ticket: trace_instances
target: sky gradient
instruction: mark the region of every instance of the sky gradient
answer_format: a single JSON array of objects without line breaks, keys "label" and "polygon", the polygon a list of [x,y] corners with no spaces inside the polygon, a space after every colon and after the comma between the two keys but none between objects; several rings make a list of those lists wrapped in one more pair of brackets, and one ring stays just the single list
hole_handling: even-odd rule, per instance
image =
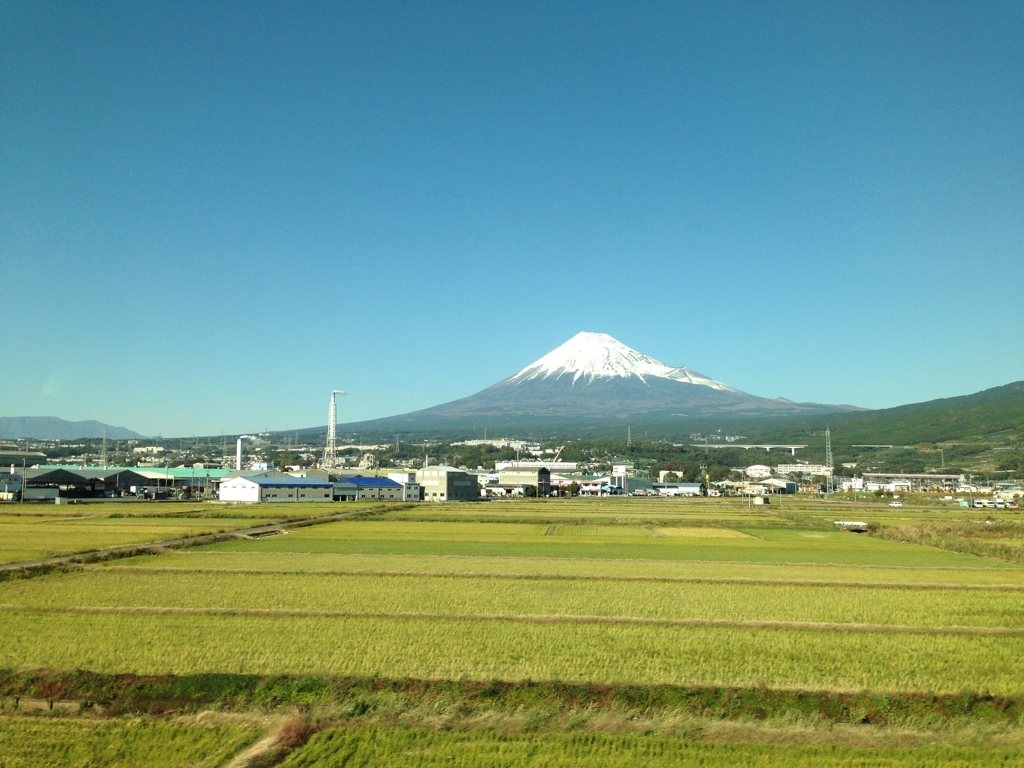
[{"label": "sky gradient", "polygon": [[1024,328],[1020,311],[1024,250],[1024,2],[423,3],[12,3],[0,7],[0,243],[6,342],[0,373],[0,415],[96,419],[151,435],[182,436],[324,425],[332,388],[351,393],[339,402],[339,422],[399,414],[472,394],[518,371],[580,331],[600,331],[672,366],[684,365],[754,395],[879,408],[968,393],[1024,379]]}]

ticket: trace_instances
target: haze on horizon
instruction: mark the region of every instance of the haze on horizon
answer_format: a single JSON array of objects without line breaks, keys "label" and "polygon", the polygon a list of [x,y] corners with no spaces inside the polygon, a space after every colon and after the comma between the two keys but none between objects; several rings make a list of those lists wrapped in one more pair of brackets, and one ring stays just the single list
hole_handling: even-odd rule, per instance
[{"label": "haze on horizon", "polygon": [[1005,2],[720,4],[528,3],[264,4],[9,3],[0,12],[0,179],[0,261],[4,268],[5,355],[0,370],[0,415],[95,419],[148,434],[183,435],[290,429],[325,423],[330,390],[345,389],[338,420],[351,422],[413,411],[473,394],[515,373],[583,330],[603,332],[668,365],[689,367],[752,395],[877,408],[965,394],[1023,379],[1024,337],[1017,310],[1024,261],[1024,5]]}]

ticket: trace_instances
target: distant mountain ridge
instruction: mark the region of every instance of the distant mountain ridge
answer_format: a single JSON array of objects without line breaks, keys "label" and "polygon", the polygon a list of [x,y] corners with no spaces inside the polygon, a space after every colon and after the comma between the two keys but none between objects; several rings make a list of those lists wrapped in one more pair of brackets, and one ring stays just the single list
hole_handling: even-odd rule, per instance
[{"label": "distant mountain ridge", "polygon": [[582,332],[520,371],[487,389],[465,398],[411,413],[340,426],[343,432],[373,429],[392,431],[447,429],[487,425],[506,430],[538,425],[560,427],[569,424],[624,424],[633,421],[655,422],[723,416],[746,417],[762,415],[813,414],[860,410],[852,406],[803,403],[754,396],[685,367],[670,366],[633,349],[604,333]]},{"label": "distant mountain ridge", "polygon": [[[867,412],[841,414],[829,417],[833,434],[841,434],[846,442],[857,444],[910,444],[983,439],[988,436],[999,435],[1001,441],[1012,442],[1024,434],[1024,380],[970,394],[909,404]],[[821,419],[793,419],[785,431],[772,431],[767,433],[768,438],[782,442],[795,440],[809,429],[820,427]]]},{"label": "distant mountain ridge", "polygon": [[93,420],[73,422],[56,417],[0,417],[0,439],[15,439],[22,438],[72,440],[80,438],[102,438],[105,432],[108,439],[118,440],[133,439],[140,439],[145,436],[124,427],[112,426]]}]

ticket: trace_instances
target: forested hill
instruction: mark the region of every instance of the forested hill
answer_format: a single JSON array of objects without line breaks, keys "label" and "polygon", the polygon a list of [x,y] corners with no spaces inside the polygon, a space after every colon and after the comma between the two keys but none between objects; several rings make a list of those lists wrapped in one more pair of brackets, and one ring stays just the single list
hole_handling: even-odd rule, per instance
[{"label": "forested hill", "polygon": [[784,429],[766,431],[763,438],[779,442],[800,442],[797,438],[806,437],[808,430],[821,431],[827,421],[834,433],[841,432],[845,444],[879,444],[910,445],[914,444],[990,440],[1010,443],[1024,435],[1024,380],[969,395],[940,399],[875,411],[838,414],[808,418],[789,418]]}]

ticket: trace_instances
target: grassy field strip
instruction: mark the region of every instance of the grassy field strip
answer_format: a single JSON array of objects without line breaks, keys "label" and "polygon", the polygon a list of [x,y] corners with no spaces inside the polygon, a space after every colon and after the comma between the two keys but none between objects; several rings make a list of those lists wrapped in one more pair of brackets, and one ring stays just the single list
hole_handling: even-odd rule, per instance
[{"label": "grassy field strip", "polygon": [[[1023,584],[968,584],[945,582],[891,582],[779,579],[762,579],[738,577],[659,576],[545,574],[457,571],[436,571],[432,572],[371,570],[315,570],[260,568],[195,567],[186,569],[191,573],[222,574],[271,574],[296,576],[309,574],[384,577],[456,578],[481,579],[592,581],[625,582],[658,582],[688,584],[738,584],[768,586],[803,586],[878,589],[1013,591],[1024,591]],[[124,571],[136,573],[182,573],[183,567],[172,567],[108,565],[96,566],[85,566],[85,570]]]},{"label": "grassy field strip", "polygon": [[705,768],[732,768],[736,766],[787,766],[793,768],[979,768],[996,765],[1017,765],[1023,756],[1019,747],[930,745],[874,748],[814,743],[805,731],[787,734],[795,744],[747,743],[633,733],[550,732],[537,734],[505,733],[499,730],[449,731],[398,727],[360,726],[324,730],[282,762],[279,768],[311,768],[328,765],[390,766],[394,768],[429,768],[433,766],[474,766],[480,768],[506,768],[510,766],[559,766],[563,768],[612,768],[698,766]]},{"label": "grassy field strip", "polygon": [[214,579],[204,573],[98,569],[0,583],[0,604],[25,608],[148,608],[284,610],[373,615],[598,616],[661,620],[748,622],[797,622],[876,626],[1016,628],[1024,627],[1021,596],[1014,590],[959,591],[888,588],[881,596],[878,589],[797,585],[571,579],[425,578],[421,576],[364,576],[348,574],[220,574]]},{"label": "grassy field strip", "polygon": [[110,614],[163,616],[172,615],[256,617],[279,618],[314,618],[399,621],[403,620],[471,622],[504,622],[546,624],[596,624],[665,627],[716,628],[872,633],[879,634],[961,635],[1024,637],[1024,628],[986,627],[921,627],[898,625],[874,625],[843,623],[757,620],[737,621],[713,619],[666,619],[619,616],[566,614],[556,615],[460,614],[436,614],[420,612],[378,614],[321,610],[222,608],[143,607],[48,607],[26,608],[22,606],[0,604],[0,612],[63,614]]},{"label": "grassy field strip", "polygon": [[65,768],[69,766],[103,766],[107,768],[134,768],[145,765],[149,768],[176,768],[183,765],[199,768],[220,766],[260,736],[266,730],[254,723],[236,719],[206,717],[166,719],[136,718],[109,720],[77,718],[32,717],[0,715],[0,765],[4,768]]},{"label": "grassy field strip", "polygon": [[[544,534],[562,536],[600,538],[608,537],[618,539],[643,539],[651,537],[651,533],[647,528],[640,526],[608,526],[584,524],[565,525],[561,524],[551,524]],[[729,530],[723,529],[727,535]]]},{"label": "grassy field strip", "polygon": [[[37,506],[11,508],[19,512],[0,515],[0,564],[62,556],[114,547],[138,545],[196,535],[221,533],[234,530],[325,515],[324,505],[257,505],[239,508],[228,506],[137,503],[80,505],[74,512]],[[332,514],[357,512],[383,508],[380,504],[362,503],[326,510]]]},{"label": "grassy field strip", "polygon": [[29,560],[39,559],[48,555],[42,550],[4,549],[0,549],[0,564],[5,563],[11,563]]},{"label": "grassy field strip", "polygon": [[155,530],[161,533],[167,530],[178,532],[187,532],[195,530],[211,530],[223,525],[231,528],[248,527],[274,521],[265,517],[257,518],[255,524],[252,518],[218,518],[214,517],[200,518],[134,518],[129,520],[88,517],[59,521],[48,520],[34,523],[8,523],[0,527],[5,536],[27,535],[66,534],[71,533],[75,535],[92,530],[101,533],[108,533],[112,530],[122,534],[149,533]]},{"label": "grassy field strip", "polygon": [[945,693],[976,691],[997,695],[1020,695],[1024,673],[1024,637],[1000,635],[915,634],[594,623],[558,623],[424,619],[349,619],[215,615],[176,615],[15,612],[4,613],[4,641],[0,646],[0,669],[49,668],[157,674],[225,673],[411,677],[433,680],[553,680],[643,684],[710,685],[808,690]]},{"label": "grassy field strip", "polygon": [[682,527],[689,526],[740,527],[753,525],[790,527],[794,524],[788,520],[770,516],[757,515],[741,516],[732,511],[726,516],[712,513],[690,514],[675,516],[659,510],[628,512],[569,512],[559,509],[529,511],[519,515],[502,512],[493,512],[487,507],[471,506],[462,511],[448,509],[439,510],[430,505],[418,508],[384,513],[380,519],[392,521],[441,522],[461,521],[467,522],[567,523],[616,524],[651,524]]},{"label": "grassy field strip", "polygon": [[[90,551],[109,547],[133,545],[206,533],[215,533],[249,526],[247,520],[214,518],[192,522],[176,520],[172,523],[157,521],[152,524],[139,524],[136,520],[129,524],[114,525],[112,520],[97,524],[92,519],[76,525],[48,522],[45,526],[13,524],[0,527],[5,549],[0,550],[0,561],[9,562]],[[21,557],[25,552],[30,552],[29,558]]]},{"label": "grassy field strip", "polygon": [[405,573],[485,573],[562,576],[585,576],[592,575],[621,576],[750,578],[763,580],[786,579],[797,581],[904,582],[993,584],[1000,585],[1024,584],[1024,568],[959,568],[939,567],[917,568],[903,566],[812,563],[761,563],[693,560],[677,561],[592,558],[535,558],[483,557],[450,554],[430,555],[376,555],[329,553],[268,552],[247,550],[225,552],[196,548],[119,560],[114,564],[87,566],[97,568],[160,567],[186,570],[206,568],[306,572],[369,572],[389,570]]},{"label": "grassy field strip", "polygon": [[697,539],[712,538],[732,538],[736,539],[751,538],[750,534],[729,528],[676,527],[666,527],[662,526],[654,529],[659,536],[673,538]]},{"label": "grassy field strip", "polygon": [[[394,555],[446,555],[457,554],[481,557],[532,558],[536,557],[649,560],[694,560],[728,562],[754,562],[787,564],[808,563],[852,565],[889,565],[894,563],[910,567],[966,567],[1013,568],[1010,563],[974,555],[956,553],[919,545],[873,539],[861,544],[812,539],[781,542],[768,540],[637,538],[615,540],[604,538],[543,536],[544,525],[534,539],[444,539],[443,534],[425,539],[412,534],[392,539],[355,536],[348,538],[332,532],[333,539],[300,531],[286,537],[273,537],[256,542],[232,541],[208,546],[205,551],[231,552],[236,551],[275,553]],[[376,536],[386,536],[387,531],[379,531]]]},{"label": "grassy field strip", "polygon": [[[33,504],[6,506],[0,516],[0,524],[13,520],[47,519],[54,522],[77,518],[100,518],[133,522],[149,519],[161,520],[214,518],[235,519],[267,518],[273,520],[306,518],[338,512],[337,507],[318,503],[260,504],[149,502],[116,503],[103,502],[57,506],[53,504]],[[359,511],[373,508],[382,509],[387,506],[375,501],[363,502],[349,502],[344,505],[344,511]]]}]

